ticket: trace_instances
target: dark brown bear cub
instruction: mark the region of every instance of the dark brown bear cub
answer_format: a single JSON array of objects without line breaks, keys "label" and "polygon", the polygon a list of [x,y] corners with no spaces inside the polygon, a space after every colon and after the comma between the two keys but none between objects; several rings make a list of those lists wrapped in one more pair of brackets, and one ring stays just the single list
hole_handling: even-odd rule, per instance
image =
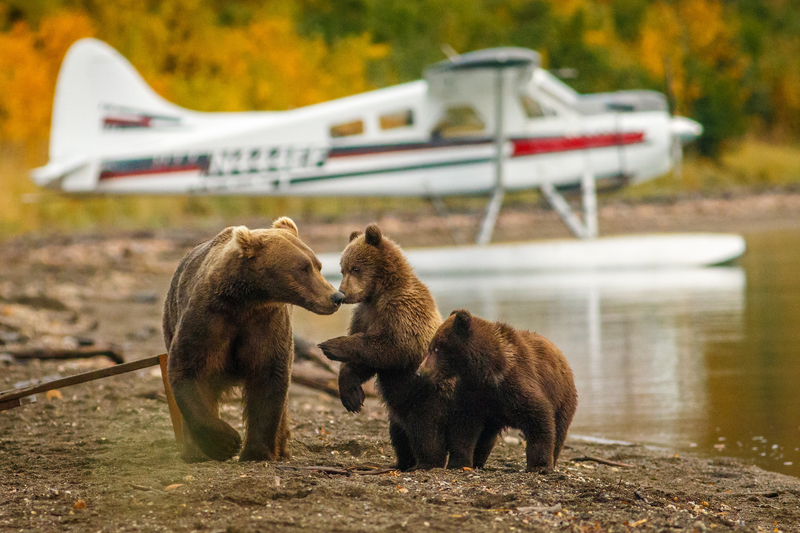
[{"label": "dark brown bear cub", "polygon": [[343,279],[339,290],[345,294],[345,303],[357,303],[349,328],[349,335],[332,339],[318,345],[328,358],[345,363],[340,368],[339,387],[342,403],[349,411],[360,411],[365,396],[360,385],[376,374],[378,387],[388,408],[390,437],[397,456],[399,469],[444,467],[447,460],[447,449],[442,424],[449,406],[452,383],[446,381],[435,383],[416,376],[416,371],[426,354],[428,344],[442,321],[429,290],[416,276],[398,246],[383,235],[377,226],[370,224],[364,235],[354,231],[341,259]]},{"label": "dark brown bear cub", "polygon": [[469,458],[474,456],[474,466],[482,466],[490,452],[496,437],[504,428],[520,428],[527,441],[527,471],[552,472],[566,438],[567,432],[577,406],[577,395],[571,370],[564,356],[552,342],[538,334],[513,328],[503,323],[493,323],[471,315],[467,310],[456,310],[441,326],[431,342],[427,356],[420,368],[420,374],[437,381],[454,377],[459,377],[459,391],[455,413],[448,426],[448,440],[452,457]]},{"label": "dark brown bear cub", "polygon": [[184,459],[190,461],[206,459],[227,460],[240,451],[241,440],[237,431],[219,418],[218,402],[222,393],[239,383],[243,386],[244,416],[247,431],[240,461],[288,458],[287,442],[289,437],[287,404],[286,399],[293,359],[293,342],[291,324],[291,303],[319,314],[331,314],[337,310],[344,298],[320,273],[321,265],[314,253],[298,238],[297,228],[291,219],[283,217],[275,221],[271,229],[250,230],[243,226],[227,228],[211,240],[196,246],[180,263],[173,277],[164,307],[163,329],[168,355],[168,376],[184,422]]}]

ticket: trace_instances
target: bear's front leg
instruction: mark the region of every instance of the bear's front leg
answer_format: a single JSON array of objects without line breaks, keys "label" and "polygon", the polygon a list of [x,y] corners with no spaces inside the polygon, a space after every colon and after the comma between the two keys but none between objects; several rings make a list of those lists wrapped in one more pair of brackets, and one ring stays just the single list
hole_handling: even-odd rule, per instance
[{"label": "bear's front leg", "polygon": [[318,344],[318,346],[323,352],[326,357],[332,360],[346,363],[351,359],[352,355],[348,350],[348,336],[340,336],[328,340],[322,343]]},{"label": "bear's front leg", "polygon": [[280,458],[288,458],[287,442],[289,437],[287,399],[290,369],[285,368],[285,364],[279,366],[283,367],[263,375],[260,371],[246,380],[243,389],[244,413],[247,429],[244,446],[239,458],[240,461],[274,461]]},{"label": "bear's front leg", "polygon": [[352,363],[345,363],[339,368],[338,385],[340,399],[344,407],[350,412],[360,412],[363,406],[365,399],[365,395],[361,385],[370,379],[376,374],[375,370],[365,366]]},{"label": "bear's front leg", "polygon": [[194,379],[178,379],[173,380],[171,384],[175,399],[191,438],[186,443],[184,447],[184,459],[191,462],[197,459],[195,445],[206,455],[212,459],[220,461],[226,461],[238,453],[241,447],[241,438],[236,430],[219,418],[217,395],[211,385]]},{"label": "bear's front leg", "polygon": [[408,436],[400,424],[390,418],[389,423],[389,430],[391,441],[396,453],[397,459],[396,468],[401,471],[408,471],[413,469],[416,464],[416,460],[414,456]]},{"label": "bear's front leg", "polygon": [[447,468],[452,469],[460,469],[466,467],[471,468],[475,465],[473,459],[476,443],[483,426],[482,420],[469,420],[469,417],[465,416],[452,415],[448,421],[447,436],[447,445],[449,453],[449,458],[447,464]]},{"label": "bear's front leg", "polygon": [[500,433],[502,428],[487,425],[483,430],[476,444],[473,457],[473,468],[483,468],[487,460],[495,445],[497,437]]},{"label": "bear's front leg", "polygon": [[411,448],[416,461],[415,469],[420,469],[424,470],[436,468],[444,468],[447,463],[447,443],[441,421],[436,414],[421,409],[421,413],[415,413],[406,419],[406,430]]}]

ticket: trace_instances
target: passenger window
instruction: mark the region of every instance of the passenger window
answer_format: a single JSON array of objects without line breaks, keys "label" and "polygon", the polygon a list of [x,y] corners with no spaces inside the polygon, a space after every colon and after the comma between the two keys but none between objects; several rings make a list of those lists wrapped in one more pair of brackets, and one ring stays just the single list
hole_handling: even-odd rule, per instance
[{"label": "passenger window", "polygon": [[334,125],[330,127],[330,136],[336,138],[364,134],[364,124],[362,120],[356,120],[348,122]]},{"label": "passenger window", "polygon": [[483,131],[485,127],[485,123],[480,117],[475,109],[470,106],[457,106],[447,108],[444,118],[439,121],[432,132],[433,136],[450,137],[454,137],[461,136]]},{"label": "passenger window", "polygon": [[523,108],[528,118],[539,118],[545,116],[545,112],[544,111],[537,101],[530,96],[525,94],[520,95],[520,100]]},{"label": "passenger window", "polygon": [[381,115],[379,118],[380,127],[382,130],[386,130],[404,127],[412,126],[414,122],[413,117],[413,110],[405,110],[398,112]]}]

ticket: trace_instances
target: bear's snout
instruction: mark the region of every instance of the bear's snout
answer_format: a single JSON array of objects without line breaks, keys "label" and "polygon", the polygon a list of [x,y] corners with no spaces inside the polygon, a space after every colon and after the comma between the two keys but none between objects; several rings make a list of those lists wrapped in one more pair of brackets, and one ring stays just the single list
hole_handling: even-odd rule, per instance
[{"label": "bear's snout", "polygon": [[424,359],[422,363],[418,368],[416,372],[416,376],[430,379],[435,378],[435,364],[430,356],[429,356]]},{"label": "bear's snout", "polygon": [[331,300],[334,305],[338,307],[339,306],[344,302],[345,298],[345,294],[339,291],[335,291],[331,296]]}]

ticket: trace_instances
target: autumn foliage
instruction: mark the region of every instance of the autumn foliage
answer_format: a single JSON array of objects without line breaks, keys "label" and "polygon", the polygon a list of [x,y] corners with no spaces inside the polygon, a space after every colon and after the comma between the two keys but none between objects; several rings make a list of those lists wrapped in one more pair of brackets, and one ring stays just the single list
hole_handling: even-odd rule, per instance
[{"label": "autumn foliage", "polygon": [[130,60],[157,92],[183,106],[205,111],[278,110],[301,106],[419,77],[425,65],[442,59],[441,45],[445,43],[462,52],[490,46],[515,45],[538,49],[549,68],[576,68],[579,76],[569,82],[583,92],[647,87],[667,93],[676,112],[701,120],[707,130],[700,148],[713,156],[725,140],[742,134],[748,127],[765,137],[796,138],[800,132],[800,14],[797,1],[693,0],[471,0],[357,0],[288,0],[284,2],[175,0],[10,0],[0,1],[0,136],[5,141],[31,143],[46,140],[57,72],[67,48],[80,37],[95,36],[109,43]]},{"label": "autumn foliage", "polygon": [[[212,216],[312,212],[318,215],[336,209],[335,203],[314,200],[202,198],[121,200],[107,197],[89,201],[40,194],[27,176],[30,168],[46,163],[51,109],[59,67],[70,44],[90,35],[108,43],[125,56],[160,95],[186,108],[206,111],[282,110],[419,78],[426,66],[443,59],[442,44],[461,52],[496,46],[522,46],[540,51],[546,68],[578,74],[567,82],[582,93],[641,88],[667,93],[673,112],[699,120],[705,132],[694,146],[724,165],[735,150],[726,150],[726,143],[748,134],[752,142],[796,143],[800,137],[800,10],[797,0],[197,0],[0,0],[0,188],[0,234],[61,225],[75,227],[103,224],[170,226],[185,215],[207,220]],[[774,169],[758,175],[787,174]],[[23,200],[35,191],[39,200]],[[795,159],[793,151],[780,157]],[[784,179],[770,176],[769,183]]]},{"label": "autumn foliage", "polygon": [[306,105],[371,89],[366,74],[368,63],[386,55],[388,47],[374,43],[367,33],[345,36],[328,45],[320,36],[302,36],[288,13],[249,11],[246,22],[237,23],[224,17],[225,11],[198,0],[175,0],[160,2],[119,0],[112,2],[86,2],[89,7],[46,9],[38,19],[26,17],[27,11],[0,2],[0,22],[5,16],[6,30],[0,33],[0,137],[6,141],[33,143],[47,138],[58,69],[69,46],[79,38],[93,36],[106,41],[126,56],[154,89],[168,99],[189,108],[207,111],[279,110]]}]

